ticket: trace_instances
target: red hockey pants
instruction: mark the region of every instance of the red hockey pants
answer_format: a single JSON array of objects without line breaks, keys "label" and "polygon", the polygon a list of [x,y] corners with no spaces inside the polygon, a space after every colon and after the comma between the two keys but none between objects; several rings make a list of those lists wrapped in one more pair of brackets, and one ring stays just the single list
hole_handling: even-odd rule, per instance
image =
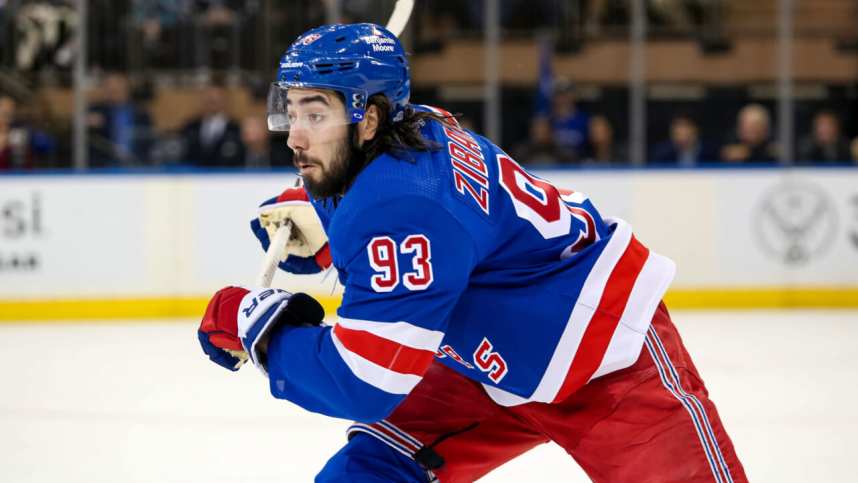
[{"label": "red hockey pants", "polygon": [[507,408],[493,403],[479,384],[436,362],[402,404],[384,421],[370,425],[355,425],[349,430],[372,434],[403,453],[403,448],[434,473],[442,483],[471,482],[539,444],[552,441],[563,447],[595,482],[660,482],[702,482],[735,483],[747,481],[743,468],[704,385],[663,303],[656,312],[641,355],[633,366],[592,381],[560,404],[531,403]]}]

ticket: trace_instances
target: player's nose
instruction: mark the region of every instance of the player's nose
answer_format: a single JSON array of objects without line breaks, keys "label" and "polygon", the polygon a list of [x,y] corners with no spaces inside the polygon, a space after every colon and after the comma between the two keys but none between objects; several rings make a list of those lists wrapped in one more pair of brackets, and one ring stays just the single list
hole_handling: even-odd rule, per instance
[{"label": "player's nose", "polygon": [[299,150],[306,150],[308,147],[308,136],[306,135],[306,131],[302,128],[297,128],[290,130],[287,142],[288,147],[294,151]]}]

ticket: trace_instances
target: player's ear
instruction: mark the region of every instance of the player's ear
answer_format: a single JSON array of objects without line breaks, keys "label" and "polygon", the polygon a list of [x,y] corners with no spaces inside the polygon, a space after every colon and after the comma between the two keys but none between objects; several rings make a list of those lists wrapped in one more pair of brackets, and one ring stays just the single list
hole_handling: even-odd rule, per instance
[{"label": "player's ear", "polygon": [[377,106],[372,104],[367,107],[364,119],[358,123],[358,141],[362,144],[365,142],[371,141],[377,133],[379,125],[379,111]]}]

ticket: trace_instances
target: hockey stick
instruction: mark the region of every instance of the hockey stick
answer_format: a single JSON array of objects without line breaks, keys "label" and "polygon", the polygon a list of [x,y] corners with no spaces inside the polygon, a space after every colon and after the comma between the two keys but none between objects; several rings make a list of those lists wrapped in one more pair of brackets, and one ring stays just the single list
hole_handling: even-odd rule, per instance
[{"label": "hockey stick", "polygon": [[257,277],[255,286],[266,288],[270,287],[278,265],[281,260],[288,241],[291,236],[292,226],[292,221],[288,220],[276,230],[276,231],[265,254],[261,268]]},{"label": "hockey stick", "polygon": [[414,4],[414,0],[397,0],[396,4],[386,27],[393,34],[398,37],[404,29],[410,17]]},{"label": "hockey stick", "polygon": [[[256,280],[256,287],[270,287],[289,238],[291,237],[292,225],[291,219],[277,229],[266,252],[263,262]],[[398,37],[404,29],[408,22],[414,6],[414,0],[397,0],[396,4],[386,27],[389,31]]]}]

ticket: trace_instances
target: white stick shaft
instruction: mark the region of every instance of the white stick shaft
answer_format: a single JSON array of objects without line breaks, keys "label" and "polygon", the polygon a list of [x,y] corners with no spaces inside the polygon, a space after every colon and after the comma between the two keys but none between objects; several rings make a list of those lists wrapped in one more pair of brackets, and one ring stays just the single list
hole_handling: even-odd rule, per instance
[{"label": "white stick shaft", "polygon": [[414,4],[414,0],[397,0],[395,7],[386,27],[390,31],[398,37],[404,29],[410,17]]},{"label": "white stick shaft", "polygon": [[282,258],[288,241],[291,236],[292,223],[289,219],[286,223],[278,228],[272,240],[266,253],[256,281],[255,287],[270,287],[275,273]]}]

